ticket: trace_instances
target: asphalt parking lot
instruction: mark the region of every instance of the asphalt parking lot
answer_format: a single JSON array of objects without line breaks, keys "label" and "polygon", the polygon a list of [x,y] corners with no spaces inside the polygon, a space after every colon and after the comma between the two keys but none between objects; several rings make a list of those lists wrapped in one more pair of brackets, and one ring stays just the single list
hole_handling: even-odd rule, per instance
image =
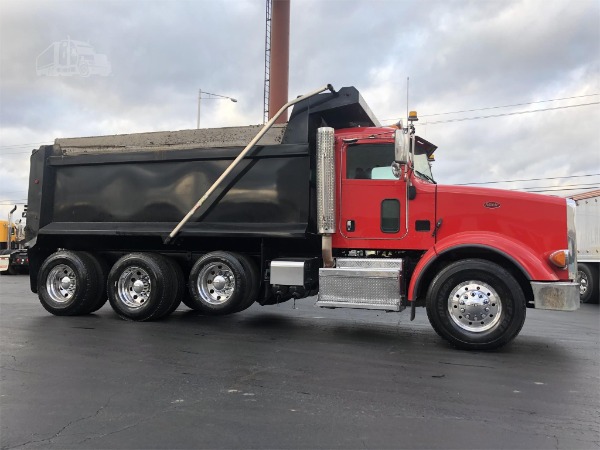
[{"label": "asphalt parking lot", "polygon": [[438,337],[428,323],[424,309],[418,309],[416,321],[410,323],[408,311],[400,314],[349,310],[326,310],[313,307],[314,298],[267,307],[254,306],[243,313],[219,318],[201,316],[182,307],[162,322],[136,323],[120,320],[107,305],[95,314],[81,317],[54,317],[47,313],[29,290],[28,276],[1,276],[0,281],[0,425],[2,449],[43,448],[462,448],[598,449],[600,445],[600,313],[598,305],[586,305],[572,313],[530,310],[522,332],[512,344],[494,353],[456,351]]}]

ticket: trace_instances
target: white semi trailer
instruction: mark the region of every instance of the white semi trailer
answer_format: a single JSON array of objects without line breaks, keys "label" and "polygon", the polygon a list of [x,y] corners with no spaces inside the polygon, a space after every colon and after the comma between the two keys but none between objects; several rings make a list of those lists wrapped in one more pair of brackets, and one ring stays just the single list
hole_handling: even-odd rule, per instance
[{"label": "white semi trailer", "polygon": [[581,302],[586,303],[598,303],[600,290],[600,280],[599,276],[600,268],[600,189],[570,197],[577,203],[576,212],[576,221],[578,272],[578,279],[580,283],[580,294]]}]

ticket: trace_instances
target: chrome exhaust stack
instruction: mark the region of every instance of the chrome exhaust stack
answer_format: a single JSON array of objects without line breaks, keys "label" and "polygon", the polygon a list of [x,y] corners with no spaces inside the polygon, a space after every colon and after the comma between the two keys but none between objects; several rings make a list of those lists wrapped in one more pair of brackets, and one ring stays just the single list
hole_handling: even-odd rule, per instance
[{"label": "chrome exhaust stack", "polygon": [[325,268],[331,268],[335,266],[332,252],[332,234],[335,233],[336,225],[335,216],[336,212],[335,207],[335,144],[334,129],[329,127],[323,127],[318,129],[317,140],[317,221],[318,233],[322,235],[322,251],[323,263]]}]

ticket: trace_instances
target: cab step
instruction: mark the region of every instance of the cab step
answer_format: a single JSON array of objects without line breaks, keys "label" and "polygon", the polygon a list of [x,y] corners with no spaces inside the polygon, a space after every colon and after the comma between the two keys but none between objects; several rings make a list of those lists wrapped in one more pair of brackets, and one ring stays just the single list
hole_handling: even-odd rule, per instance
[{"label": "cab step", "polygon": [[337,258],[335,268],[319,268],[319,292],[317,306],[328,308],[349,308],[372,309],[391,311],[400,311],[404,309],[402,294],[403,290],[403,279],[402,275],[403,259],[377,258]]}]

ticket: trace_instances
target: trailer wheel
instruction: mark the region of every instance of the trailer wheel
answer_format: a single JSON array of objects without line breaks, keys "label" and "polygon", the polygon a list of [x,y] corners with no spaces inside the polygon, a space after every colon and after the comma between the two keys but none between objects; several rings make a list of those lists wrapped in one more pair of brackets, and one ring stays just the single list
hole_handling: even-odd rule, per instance
[{"label": "trailer wheel", "polygon": [[105,291],[101,274],[92,256],[85,252],[58,251],[48,257],[43,263],[40,269],[37,280],[38,296],[43,307],[52,314],[60,316],[69,316],[87,314],[101,301]]},{"label": "trailer wheel", "polygon": [[206,254],[195,263],[191,271],[188,284],[191,296],[190,304],[193,309],[208,315],[223,315],[237,312],[246,299],[247,289],[251,286],[251,282],[240,260],[231,253],[218,251]]},{"label": "trailer wheel", "polygon": [[599,285],[598,272],[596,268],[584,263],[579,263],[578,266],[577,278],[580,284],[580,299],[582,303],[598,303],[599,297]]},{"label": "trailer wheel", "polygon": [[249,286],[247,294],[242,302],[236,312],[240,312],[247,309],[254,304],[257,298],[260,286],[259,271],[251,257],[241,254],[234,254],[239,260],[243,267],[249,282]]},{"label": "trailer wheel", "polygon": [[149,253],[131,253],[122,257],[114,264],[108,276],[107,286],[109,302],[116,313],[123,318],[129,320],[142,321],[157,320],[164,316],[172,307],[177,295],[177,286],[175,272],[162,255]]},{"label": "trailer wheel", "polygon": [[501,347],[515,338],[522,328],[526,314],[526,301],[521,287],[512,275],[502,267],[489,261],[477,259],[468,259],[449,264],[435,277],[428,290],[426,304],[428,318],[435,332],[458,348],[469,350],[487,350]]}]

